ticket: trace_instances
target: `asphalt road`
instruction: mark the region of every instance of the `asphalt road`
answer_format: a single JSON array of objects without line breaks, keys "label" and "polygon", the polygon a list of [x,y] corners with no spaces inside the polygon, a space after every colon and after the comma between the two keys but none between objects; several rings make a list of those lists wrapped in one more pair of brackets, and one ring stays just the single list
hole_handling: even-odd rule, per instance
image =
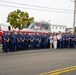
[{"label": "asphalt road", "polygon": [[[48,73],[48,72],[59,69],[68,67],[72,66],[76,66],[76,49],[59,49],[53,50],[55,49],[49,50],[51,49],[44,49],[46,50],[42,49],[44,50],[37,50],[21,51],[16,52],[2,53],[4,52],[0,51],[0,75],[38,75],[36,74],[41,75],[39,74],[44,75],[41,73],[45,73],[46,71],[46,75],[51,75],[49,74]],[[72,71],[65,73],[59,75],[76,75],[76,69],[73,71]]]}]

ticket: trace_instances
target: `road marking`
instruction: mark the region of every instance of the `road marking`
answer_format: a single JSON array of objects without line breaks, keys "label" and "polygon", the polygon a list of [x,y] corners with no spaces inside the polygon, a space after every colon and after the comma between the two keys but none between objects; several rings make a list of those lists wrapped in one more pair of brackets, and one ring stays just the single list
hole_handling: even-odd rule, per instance
[{"label": "road marking", "polygon": [[68,72],[75,70],[76,70],[76,66],[72,66],[64,68],[51,71],[39,74],[36,75],[56,75]]}]

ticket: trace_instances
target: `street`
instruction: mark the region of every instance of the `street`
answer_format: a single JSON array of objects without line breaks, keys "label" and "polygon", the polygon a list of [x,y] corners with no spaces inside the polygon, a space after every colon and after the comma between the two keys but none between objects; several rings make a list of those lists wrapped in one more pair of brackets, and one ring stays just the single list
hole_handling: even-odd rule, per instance
[{"label": "street", "polygon": [[[14,52],[2,53],[4,52],[0,51],[0,75],[44,75],[44,73],[46,73],[45,75],[55,75],[53,74],[49,74],[50,71],[56,70],[72,66],[75,66],[76,67],[76,54],[76,49],[42,49],[38,50],[34,50],[22,51]],[[73,71],[71,71],[61,74],[56,74],[59,75],[76,75],[76,68],[75,68]]]}]

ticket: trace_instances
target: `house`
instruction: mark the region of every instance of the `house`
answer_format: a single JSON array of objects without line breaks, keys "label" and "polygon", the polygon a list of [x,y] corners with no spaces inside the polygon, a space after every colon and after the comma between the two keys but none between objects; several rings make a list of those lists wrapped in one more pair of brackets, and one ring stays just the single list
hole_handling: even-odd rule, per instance
[{"label": "house", "polygon": [[9,25],[12,30],[12,28],[13,27],[8,24],[5,24],[1,23],[0,26],[0,30],[5,31],[9,29]]},{"label": "house", "polygon": [[51,32],[60,32],[58,31],[63,32],[67,31],[66,30],[66,26],[64,25],[62,25],[50,24]]}]

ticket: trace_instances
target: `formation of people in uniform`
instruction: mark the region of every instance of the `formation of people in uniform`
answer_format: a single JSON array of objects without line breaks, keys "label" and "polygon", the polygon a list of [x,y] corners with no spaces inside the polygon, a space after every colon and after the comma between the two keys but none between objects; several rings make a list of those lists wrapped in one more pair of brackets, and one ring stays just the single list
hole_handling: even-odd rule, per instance
[{"label": "formation of people in uniform", "polygon": [[30,33],[32,34],[28,33],[20,32],[21,31],[16,32],[12,31],[14,32],[9,32],[9,33],[6,31],[4,31],[2,35],[2,48],[3,52],[7,52],[6,53],[10,51],[12,52],[24,50],[28,50],[31,49],[29,50],[40,49],[44,49],[48,48],[52,49],[53,47],[53,49],[68,48],[76,48],[76,34],[66,33],[60,33],[62,32],[54,33],[46,33],[42,34],[38,33]]}]

